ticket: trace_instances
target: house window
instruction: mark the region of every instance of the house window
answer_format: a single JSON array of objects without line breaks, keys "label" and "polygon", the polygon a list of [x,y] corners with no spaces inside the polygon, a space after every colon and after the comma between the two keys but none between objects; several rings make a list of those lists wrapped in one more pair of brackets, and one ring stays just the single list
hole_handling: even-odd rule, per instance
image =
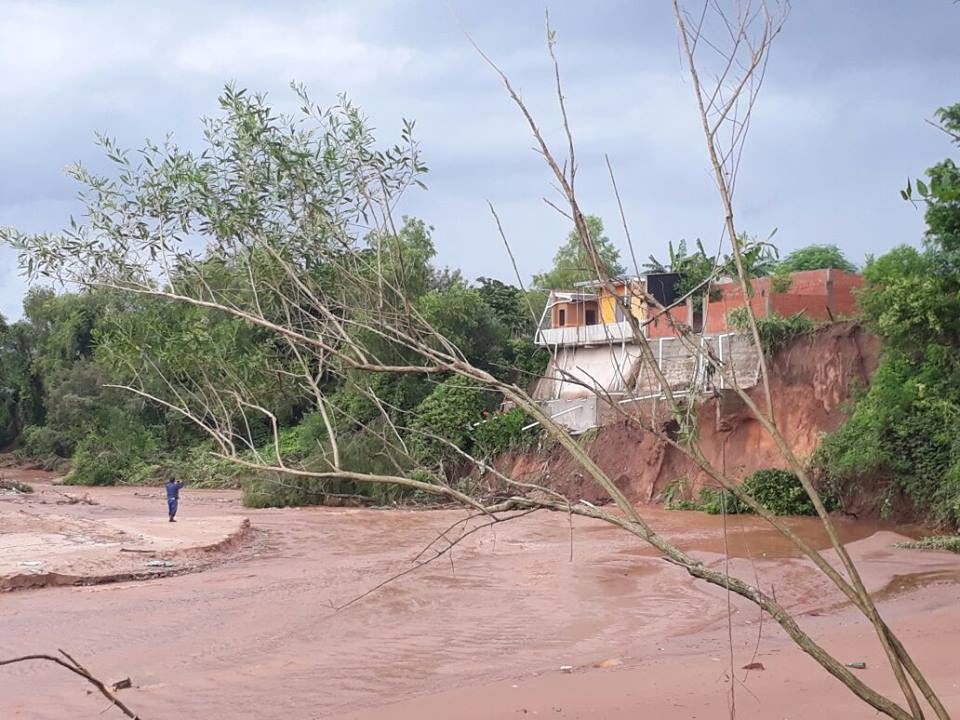
[{"label": "house window", "polygon": [[561,327],[565,326],[566,322],[566,313],[565,309],[558,309],[558,325]]},{"label": "house window", "polygon": [[587,309],[585,312],[585,325],[592,325],[596,324],[597,320],[596,315],[596,310],[592,309]]}]

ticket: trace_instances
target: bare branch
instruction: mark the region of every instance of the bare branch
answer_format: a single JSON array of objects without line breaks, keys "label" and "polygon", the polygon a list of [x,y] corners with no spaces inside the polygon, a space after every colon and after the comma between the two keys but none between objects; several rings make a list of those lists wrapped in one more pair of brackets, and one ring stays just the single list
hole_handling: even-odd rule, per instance
[{"label": "bare branch", "polygon": [[97,678],[66,652],[61,649],[62,658],[47,654],[34,654],[21,656],[8,659],[0,660],[0,666],[5,666],[20,663],[35,661],[51,662],[81,677],[93,686],[127,717],[133,720],[139,720],[140,716],[138,715],[120,700],[107,688],[106,684]]}]

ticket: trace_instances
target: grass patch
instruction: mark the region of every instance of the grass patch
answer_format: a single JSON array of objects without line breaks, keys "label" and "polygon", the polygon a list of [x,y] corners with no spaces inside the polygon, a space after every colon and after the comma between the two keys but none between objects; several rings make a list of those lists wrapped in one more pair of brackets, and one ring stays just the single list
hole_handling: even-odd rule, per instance
[{"label": "grass patch", "polygon": [[905,542],[895,544],[899,548],[929,550],[944,550],[957,553],[960,553],[960,535],[945,535],[943,536],[930,536],[918,540]]}]

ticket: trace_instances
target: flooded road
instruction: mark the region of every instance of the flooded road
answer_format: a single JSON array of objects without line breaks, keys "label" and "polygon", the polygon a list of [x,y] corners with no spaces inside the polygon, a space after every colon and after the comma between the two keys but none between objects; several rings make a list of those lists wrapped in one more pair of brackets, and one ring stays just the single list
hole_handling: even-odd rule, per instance
[{"label": "flooded road", "polygon": [[[377,585],[403,571],[438,534],[464,515],[463,511],[388,511],[334,508],[242,509],[237,492],[184,490],[178,529],[212,516],[248,517],[256,534],[255,546],[190,575],[85,587],[53,587],[0,594],[0,658],[64,648],[95,673],[110,681],[130,676],[135,687],[121,697],[146,719],[190,718],[451,717],[524,717],[531,713],[567,717],[725,717],[730,644],[727,638],[727,600],[722,590],[697,582],[626,533],[592,521],[542,512],[469,535],[452,554],[373,590]],[[870,590],[879,593],[891,624],[920,646],[919,658],[940,658],[940,644],[960,640],[959,584],[960,556],[899,550],[890,525],[837,520]],[[843,605],[841,597],[760,520],[749,516],[728,518],[726,543],[731,571],[770,590],[827,644],[870,656],[871,682],[885,683],[880,652],[871,650],[869,631]],[[757,609],[734,601],[731,622],[736,669],[759,656],[769,669],[751,674],[738,717],[803,717],[785,713],[815,688],[848,703],[846,690],[793,648],[768,618],[760,629]],[[34,663],[0,669],[0,718],[99,718],[105,702],[64,671]],[[87,490],[97,505],[42,506],[43,492],[32,500],[0,498],[0,538],[5,518],[47,511],[91,521],[163,517],[164,505],[158,488],[104,488]],[[725,563],[723,518],[644,507],[653,527],[708,563]],[[827,538],[813,519],[791,519],[789,523],[820,548]],[[787,684],[763,689],[779,676],[788,667]],[[943,661],[960,668],[947,644]],[[937,687],[956,703],[960,690]],[[574,667],[573,674],[559,674],[561,664]],[[873,717],[870,711],[834,717]]]}]

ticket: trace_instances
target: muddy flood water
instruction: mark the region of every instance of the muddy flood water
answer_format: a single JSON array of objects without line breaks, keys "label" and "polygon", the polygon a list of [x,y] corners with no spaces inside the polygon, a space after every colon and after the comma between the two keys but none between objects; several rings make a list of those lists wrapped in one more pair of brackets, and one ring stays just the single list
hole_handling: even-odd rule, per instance
[{"label": "muddy flood water", "polygon": [[[48,586],[0,593],[0,658],[65,649],[106,681],[130,677],[134,687],[120,692],[123,700],[147,720],[194,718],[556,718],[729,718],[731,653],[738,718],[870,718],[876,715],[792,645],[770,618],[761,621],[756,609],[686,575],[631,536],[603,524],[558,514],[538,513],[468,535],[452,554],[377,588],[380,583],[406,570],[439,533],[465,515],[457,510],[422,511],[316,508],[249,510],[234,492],[183,490],[178,524],[166,524],[162,490],[155,488],[54,489],[45,477],[7,469],[4,477],[38,482],[34,495],[0,495],[0,545],[9,558],[7,572],[32,572],[57,562],[78,574],[144,565],[146,557],[170,557],[171,576],[82,586]],[[869,630],[824,580],[763,522],[751,517],[723,518],[644,507],[653,527],[711,565],[729,562],[731,571],[775,594],[809,632],[844,662],[866,662],[861,678],[892,694],[895,686]],[[900,550],[893,545],[915,529],[837,518],[841,532],[882,610],[957,717],[960,710],[960,555]],[[0,668],[0,718],[96,718],[121,716],[79,679],[51,665],[35,662]],[[789,523],[820,548],[828,543],[814,520],[791,519]],[[245,517],[251,524],[239,540],[217,546],[216,533],[231,533]],[[64,502],[63,491],[90,501]],[[758,661],[764,669],[740,669]]]}]

